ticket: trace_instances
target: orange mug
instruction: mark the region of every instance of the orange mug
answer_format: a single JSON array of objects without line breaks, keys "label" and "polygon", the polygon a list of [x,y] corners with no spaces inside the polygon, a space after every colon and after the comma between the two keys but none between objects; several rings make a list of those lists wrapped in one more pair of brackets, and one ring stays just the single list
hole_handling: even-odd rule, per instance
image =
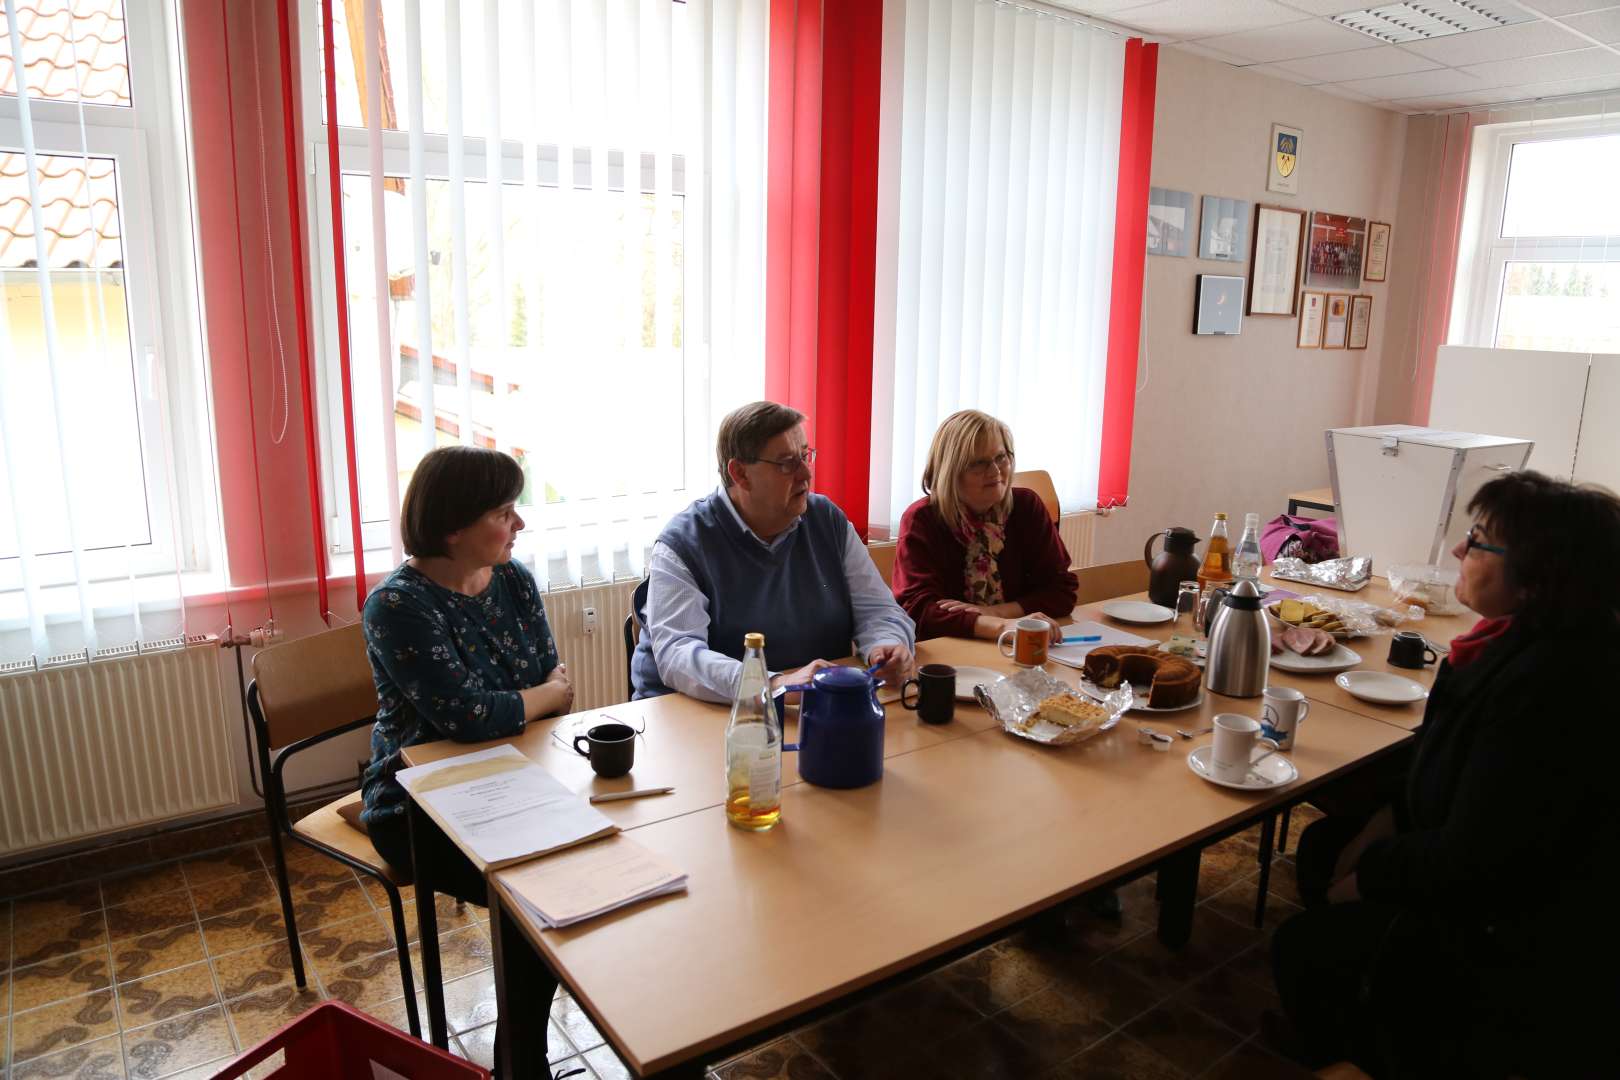
[{"label": "orange mug", "polygon": [[[1004,657],[1011,658],[1019,666],[1029,668],[1041,667],[1045,665],[1050,637],[1050,626],[1045,620],[1027,617],[1017,621],[1014,626],[1003,631],[997,641],[998,649]],[[1008,651],[1009,637],[1012,642],[1012,650]]]}]

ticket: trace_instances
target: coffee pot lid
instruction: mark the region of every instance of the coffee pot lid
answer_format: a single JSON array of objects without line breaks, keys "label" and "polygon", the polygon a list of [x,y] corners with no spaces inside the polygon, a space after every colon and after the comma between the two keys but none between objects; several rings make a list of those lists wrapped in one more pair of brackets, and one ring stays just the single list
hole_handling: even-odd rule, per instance
[{"label": "coffee pot lid", "polygon": [[816,673],[811,681],[817,689],[835,692],[863,692],[870,689],[873,679],[862,668],[845,666],[835,666]]},{"label": "coffee pot lid", "polygon": [[1172,526],[1165,530],[1164,535],[1167,544],[1173,541],[1178,542],[1196,543],[1201,540],[1192,529],[1184,526]]},{"label": "coffee pot lid", "polygon": [[1225,606],[1241,610],[1258,610],[1260,606],[1260,593],[1257,585],[1253,580],[1245,578],[1238,581],[1236,585],[1227,592],[1223,601]]}]

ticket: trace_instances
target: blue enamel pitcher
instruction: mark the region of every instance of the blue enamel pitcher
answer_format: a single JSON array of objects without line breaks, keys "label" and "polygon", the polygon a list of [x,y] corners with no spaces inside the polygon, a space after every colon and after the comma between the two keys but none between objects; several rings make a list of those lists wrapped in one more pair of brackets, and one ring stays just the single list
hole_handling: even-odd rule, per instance
[{"label": "blue enamel pitcher", "polygon": [[799,774],[805,781],[821,786],[837,788],[858,788],[882,779],[885,711],[877,700],[877,689],[883,682],[860,668],[832,667],[817,672],[808,683],[785,687],[784,692],[802,692],[798,744],[784,744],[783,751],[799,751]]}]

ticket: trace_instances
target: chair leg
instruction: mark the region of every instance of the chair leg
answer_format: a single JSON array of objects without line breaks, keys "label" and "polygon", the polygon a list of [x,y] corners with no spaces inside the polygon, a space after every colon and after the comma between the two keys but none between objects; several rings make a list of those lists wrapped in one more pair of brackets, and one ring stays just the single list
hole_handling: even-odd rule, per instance
[{"label": "chair leg", "polygon": [[1260,870],[1254,920],[1254,927],[1263,928],[1271,869],[1276,820],[1276,815],[1268,815],[1263,819],[1259,850]]},{"label": "chair leg", "polygon": [[1279,854],[1286,854],[1290,825],[1291,805],[1283,809],[1276,849]]},{"label": "chair leg", "polygon": [[[282,837],[274,812],[270,812],[270,840],[274,856],[276,879],[279,893],[296,987],[301,990],[306,988],[307,983],[295,919],[294,908],[287,872]],[[267,811],[270,805],[270,799],[267,795]]]},{"label": "chair leg", "polygon": [[379,877],[388,896],[406,1006],[410,1034],[417,1039],[421,1039],[421,1026],[413,976],[409,958],[408,934],[405,926],[401,896],[398,888],[391,882]]}]

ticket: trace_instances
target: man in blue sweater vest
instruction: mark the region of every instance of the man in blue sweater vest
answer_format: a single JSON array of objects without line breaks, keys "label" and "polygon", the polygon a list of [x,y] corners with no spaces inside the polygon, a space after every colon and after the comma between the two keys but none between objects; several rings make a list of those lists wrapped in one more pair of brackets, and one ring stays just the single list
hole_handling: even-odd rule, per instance
[{"label": "man in blue sweater vest", "polygon": [[648,579],[637,592],[635,609],[643,630],[631,664],[636,699],[677,691],[702,700],[729,702],[740,672],[745,633],[763,632],[774,686],[805,681],[816,671],[856,650],[892,686],[910,675],[916,629],[881,578],[857,532],[834,503],[810,491],[815,450],[808,447],[799,411],[765,400],[736,409],[723,420],[716,443],[722,485],[675,516],[661,533],[649,556]]}]

